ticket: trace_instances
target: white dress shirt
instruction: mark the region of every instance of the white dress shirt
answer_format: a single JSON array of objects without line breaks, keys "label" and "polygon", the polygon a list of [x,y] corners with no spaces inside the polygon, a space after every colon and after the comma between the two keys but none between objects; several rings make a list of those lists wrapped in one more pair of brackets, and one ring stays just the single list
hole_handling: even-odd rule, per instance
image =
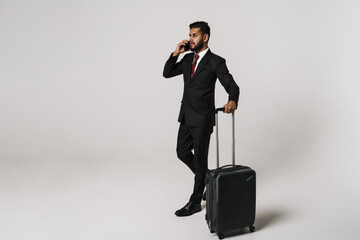
[{"label": "white dress shirt", "polygon": [[[206,48],[206,49],[200,52],[201,53],[196,53],[196,52],[194,53],[199,55],[199,57],[196,64],[194,71],[194,73],[195,73],[198,66],[201,60],[207,52],[209,49],[210,48]],[[194,57],[193,62],[195,59],[195,54]]]}]

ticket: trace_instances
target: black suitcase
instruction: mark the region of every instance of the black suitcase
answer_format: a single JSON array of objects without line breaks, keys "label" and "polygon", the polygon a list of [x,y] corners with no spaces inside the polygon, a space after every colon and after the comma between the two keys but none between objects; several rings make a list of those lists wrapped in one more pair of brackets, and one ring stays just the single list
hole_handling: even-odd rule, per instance
[{"label": "black suitcase", "polygon": [[255,223],[256,188],[256,174],[254,170],[246,166],[235,165],[235,148],[234,113],[232,113],[232,124],[233,134],[232,150],[233,164],[224,166],[219,168],[218,120],[218,111],[223,111],[225,108],[216,109],[216,138],[217,160],[217,168],[207,172],[206,181],[206,215],[205,217],[211,233],[217,232],[219,239],[223,239],[226,235],[231,235],[244,228],[249,227],[251,232],[255,232],[254,221]]}]

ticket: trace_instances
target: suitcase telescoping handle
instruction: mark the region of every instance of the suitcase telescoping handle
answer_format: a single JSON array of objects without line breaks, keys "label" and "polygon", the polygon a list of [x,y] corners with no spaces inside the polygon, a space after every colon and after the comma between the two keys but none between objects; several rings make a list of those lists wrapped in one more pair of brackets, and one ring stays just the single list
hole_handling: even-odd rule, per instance
[{"label": "suitcase telescoping handle", "polygon": [[[216,108],[215,111],[215,116],[216,134],[216,150],[217,164],[217,168],[219,168],[219,147],[218,130],[218,112],[220,111],[224,112],[225,108],[224,107],[222,108]],[[232,112],[232,165],[235,166],[235,126],[234,121],[235,123],[234,116],[234,112]]]}]

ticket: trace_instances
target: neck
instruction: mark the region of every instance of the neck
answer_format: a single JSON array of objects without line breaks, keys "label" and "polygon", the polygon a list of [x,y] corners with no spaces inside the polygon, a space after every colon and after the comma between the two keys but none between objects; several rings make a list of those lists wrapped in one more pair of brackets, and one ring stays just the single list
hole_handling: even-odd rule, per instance
[{"label": "neck", "polygon": [[203,48],[200,49],[195,52],[198,54],[203,51],[207,49],[209,47],[206,45],[204,45]]}]

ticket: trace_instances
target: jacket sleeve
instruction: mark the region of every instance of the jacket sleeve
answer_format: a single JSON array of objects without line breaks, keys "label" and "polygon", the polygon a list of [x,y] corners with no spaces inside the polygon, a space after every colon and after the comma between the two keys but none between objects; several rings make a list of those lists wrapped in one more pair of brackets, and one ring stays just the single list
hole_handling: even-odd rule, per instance
[{"label": "jacket sleeve", "polygon": [[228,101],[232,100],[235,101],[236,105],[238,105],[240,90],[238,86],[229,72],[227,67],[225,59],[221,59],[221,60],[216,66],[216,73],[217,77],[222,85],[225,89],[228,94],[229,94]]},{"label": "jacket sleeve", "polygon": [[165,64],[163,72],[163,76],[166,78],[170,78],[181,74],[183,73],[183,59],[179,62],[177,63],[178,56],[173,57],[172,54],[171,54],[169,58]]}]

